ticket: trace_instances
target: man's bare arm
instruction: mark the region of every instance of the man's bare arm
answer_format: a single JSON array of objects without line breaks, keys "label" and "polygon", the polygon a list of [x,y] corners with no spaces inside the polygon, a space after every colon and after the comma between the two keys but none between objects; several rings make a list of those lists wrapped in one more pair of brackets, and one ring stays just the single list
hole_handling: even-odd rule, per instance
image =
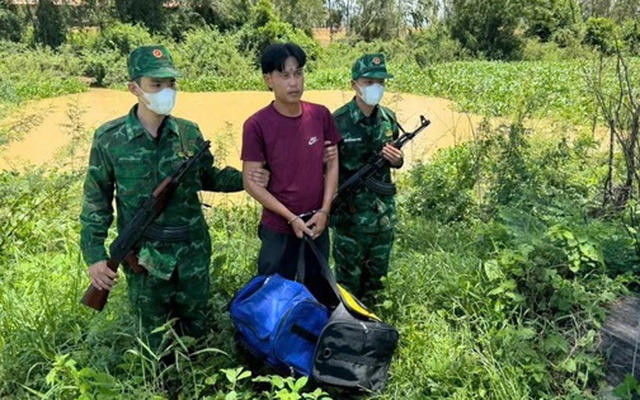
[{"label": "man's bare arm", "polygon": [[249,176],[249,171],[258,168],[263,168],[264,162],[243,161],[243,184],[246,191],[264,207],[278,214],[288,221],[297,237],[302,238],[303,232],[313,237],[313,232],[303,223],[299,217],[288,209],[268,191],[266,187],[262,187],[252,180]]}]

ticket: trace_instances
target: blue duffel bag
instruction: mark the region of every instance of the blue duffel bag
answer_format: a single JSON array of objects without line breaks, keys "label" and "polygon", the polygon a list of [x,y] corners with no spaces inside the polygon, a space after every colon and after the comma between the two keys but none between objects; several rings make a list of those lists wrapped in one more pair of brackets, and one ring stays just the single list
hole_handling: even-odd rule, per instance
[{"label": "blue duffel bag", "polygon": [[326,307],[318,302],[303,284],[285,278],[277,274],[266,276],[256,276],[245,285],[236,295],[231,304],[230,313],[237,332],[236,338],[241,346],[255,357],[282,373],[289,374],[293,372],[297,374],[307,376],[311,375],[317,339],[328,321],[329,313]]}]

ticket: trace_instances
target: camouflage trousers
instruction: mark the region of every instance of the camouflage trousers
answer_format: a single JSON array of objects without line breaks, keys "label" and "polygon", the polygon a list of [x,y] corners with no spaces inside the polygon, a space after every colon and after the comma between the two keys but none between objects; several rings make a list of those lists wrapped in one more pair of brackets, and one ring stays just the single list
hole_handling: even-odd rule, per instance
[{"label": "camouflage trousers", "polygon": [[128,295],[135,317],[139,320],[142,333],[146,335],[150,346],[154,351],[162,347],[163,331],[153,332],[156,328],[166,323],[169,319],[177,318],[175,328],[179,334],[198,338],[205,335],[209,324],[210,314],[209,308],[210,291],[209,256],[205,263],[204,257],[193,257],[198,258],[199,264],[193,259],[189,262],[181,262],[175,268],[169,280],[156,277],[146,272],[135,274],[126,268]]},{"label": "camouflage trousers", "polygon": [[333,255],[335,263],[337,281],[357,297],[362,299],[373,294],[382,288],[381,278],[387,275],[389,266],[389,260],[395,234],[393,229],[376,233],[361,233],[335,227],[333,231]]}]

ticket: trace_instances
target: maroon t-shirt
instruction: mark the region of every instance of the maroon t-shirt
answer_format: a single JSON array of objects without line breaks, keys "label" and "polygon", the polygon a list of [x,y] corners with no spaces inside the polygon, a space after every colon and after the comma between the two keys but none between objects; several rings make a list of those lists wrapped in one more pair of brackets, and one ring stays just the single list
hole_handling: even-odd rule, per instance
[{"label": "maroon t-shirt", "polygon": [[[243,127],[243,141],[241,155],[242,161],[257,162],[266,162],[266,166],[271,172],[269,184],[267,190],[293,213],[300,214],[321,208],[324,192],[324,167],[323,163],[324,141],[328,140],[335,144],[342,140],[329,109],[323,106],[302,101],[302,114],[297,117],[288,117],[281,114],[276,110],[272,103],[248,118]],[[261,223],[273,230],[284,233],[290,232],[290,228],[286,220],[277,214],[264,208]]]}]

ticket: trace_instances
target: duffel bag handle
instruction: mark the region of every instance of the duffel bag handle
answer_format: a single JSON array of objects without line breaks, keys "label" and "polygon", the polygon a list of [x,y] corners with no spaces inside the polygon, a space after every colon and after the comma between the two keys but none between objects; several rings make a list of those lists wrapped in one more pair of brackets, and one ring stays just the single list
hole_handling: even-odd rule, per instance
[{"label": "duffel bag handle", "polygon": [[[294,278],[296,282],[304,283],[305,279],[305,267],[306,269],[305,260],[305,240],[302,240],[300,246],[298,254],[298,258],[296,270],[296,274]],[[305,238],[308,237],[305,233],[304,235]]]},{"label": "duffel bag handle", "polygon": [[355,318],[368,319],[378,321],[382,320],[365,307],[359,300],[354,297],[337,283],[335,276],[324,257],[320,253],[312,238],[306,234],[304,234],[298,261],[297,277],[301,274],[302,278],[299,282],[304,282],[304,254],[305,242],[308,244],[320,264],[321,270],[321,274],[327,281],[336,297]]}]

